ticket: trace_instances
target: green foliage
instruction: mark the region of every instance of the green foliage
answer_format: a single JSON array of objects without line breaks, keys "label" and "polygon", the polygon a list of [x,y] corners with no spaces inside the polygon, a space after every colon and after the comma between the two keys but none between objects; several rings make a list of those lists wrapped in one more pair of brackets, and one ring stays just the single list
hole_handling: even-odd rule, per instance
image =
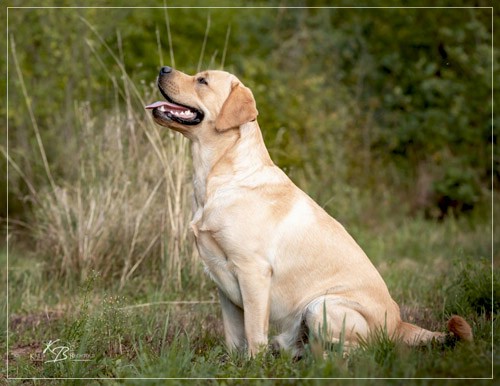
[{"label": "green foliage", "polygon": [[[265,91],[266,104],[276,115],[267,114],[274,121],[262,126],[268,128],[282,124],[295,137],[286,145],[285,158],[277,156],[284,165],[315,164],[324,171],[335,156],[329,148],[346,148],[341,161],[347,164],[347,173],[342,180],[378,191],[379,187],[375,183],[381,180],[394,186],[412,186],[419,173],[428,173],[431,181],[425,192],[410,193],[410,202],[415,201],[420,210],[439,205],[441,198],[446,197],[460,208],[474,207],[490,184],[491,123],[491,35],[488,12],[476,10],[437,10],[381,9],[357,11],[349,10],[308,10],[301,12],[283,11],[273,31],[281,43],[270,57],[277,66],[265,72],[279,72],[271,79],[277,79],[277,89]],[[449,169],[466,170],[459,182],[452,180]],[[380,172],[380,168],[395,168],[396,177]],[[331,141],[323,134],[337,131],[337,141]],[[418,193],[429,197],[419,203]],[[344,115],[342,120],[334,119],[339,113]],[[301,142],[308,148],[299,152]],[[285,92],[288,87],[294,90],[293,94]],[[260,68],[250,61],[249,67]],[[266,80],[257,78],[257,84]],[[439,208],[446,214],[447,208]]]},{"label": "green foliage", "polygon": [[435,193],[438,198],[438,205],[444,214],[447,214],[447,211],[453,211],[456,213],[472,209],[480,200],[481,196],[480,186],[478,178],[471,167],[466,165],[457,165],[452,164],[445,171],[444,176],[433,184],[433,188]]},{"label": "green foliage", "polygon": [[[142,93],[148,93],[161,64],[171,64],[188,73],[207,68],[225,68],[234,72],[254,90],[260,112],[259,120],[273,157],[302,186],[314,179],[310,192],[323,203],[340,194],[346,185],[369,189],[376,195],[390,192],[408,199],[408,207],[439,217],[446,213],[449,207],[438,207],[444,196],[453,204],[456,213],[479,204],[491,188],[491,172],[498,181],[498,149],[496,145],[492,171],[491,148],[497,140],[491,134],[491,67],[498,55],[492,57],[490,9],[254,9],[121,9],[10,9],[8,30],[17,47],[20,62],[53,174],[65,180],[74,168],[70,160],[78,146],[75,104],[90,103],[93,111],[108,111],[118,103],[125,104],[128,96],[116,88],[123,83],[123,68]],[[12,69],[9,78],[9,136],[11,156],[35,187],[46,183],[17,77]],[[21,213],[21,198],[29,192],[17,173],[11,173],[11,210],[14,215]],[[419,190],[414,187],[423,175],[431,181]],[[167,36],[167,22],[172,34],[172,47]],[[455,171],[466,170],[458,182]],[[493,78],[498,79],[498,65]]]}]

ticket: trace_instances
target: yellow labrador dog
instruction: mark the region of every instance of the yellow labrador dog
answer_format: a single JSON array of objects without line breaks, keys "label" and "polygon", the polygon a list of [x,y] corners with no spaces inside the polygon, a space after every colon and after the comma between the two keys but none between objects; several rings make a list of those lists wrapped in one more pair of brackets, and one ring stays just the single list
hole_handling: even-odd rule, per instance
[{"label": "yellow labrador dog", "polygon": [[[191,76],[164,66],[159,73],[158,86],[165,100],[147,106],[157,123],[179,132],[191,140],[194,171],[194,214],[191,225],[199,252],[208,272],[218,286],[227,347],[231,350],[246,347],[251,356],[268,345],[268,328],[271,321],[278,326],[280,333],[273,342],[281,348],[291,350],[296,354],[300,352],[305,325],[312,334],[326,335],[333,343],[342,339],[352,347],[378,329],[385,329],[390,336],[413,345],[434,339],[443,340],[445,333],[429,331],[401,320],[399,307],[391,297],[384,281],[363,251],[343,227],[291,181],[272,161],[265,146],[257,120],[258,113],[252,92],[233,75],[222,71],[207,71]],[[471,328],[462,317],[454,316],[447,322],[450,332],[465,340],[472,340]]]}]

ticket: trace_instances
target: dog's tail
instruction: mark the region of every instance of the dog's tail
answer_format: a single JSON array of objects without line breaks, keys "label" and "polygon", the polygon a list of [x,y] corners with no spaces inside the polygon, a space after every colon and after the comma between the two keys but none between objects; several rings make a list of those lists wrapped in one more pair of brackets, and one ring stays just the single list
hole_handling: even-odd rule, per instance
[{"label": "dog's tail", "polygon": [[400,337],[404,342],[410,345],[415,346],[434,340],[441,342],[443,343],[448,334],[451,334],[461,340],[470,342],[473,341],[473,336],[471,327],[461,316],[453,315],[448,321],[447,325],[449,333],[434,332],[422,328],[412,324],[401,321],[396,331],[396,335]]}]

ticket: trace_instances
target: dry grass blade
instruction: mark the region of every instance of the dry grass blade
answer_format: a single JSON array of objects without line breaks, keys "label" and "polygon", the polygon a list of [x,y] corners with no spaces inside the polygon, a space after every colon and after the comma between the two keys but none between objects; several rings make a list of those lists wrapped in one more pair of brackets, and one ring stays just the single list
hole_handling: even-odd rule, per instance
[{"label": "dry grass blade", "polygon": [[172,36],[170,26],[170,22],[168,14],[168,9],[166,0],[164,2],[164,10],[165,20],[167,31],[168,40],[169,46],[169,51],[172,68],[173,66],[175,69],[175,59],[172,41]]},{"label": "dry grass blade", "polygon": [[199,72],[201,71],[201,67],[203,62],[203,58],[205,51],[206,44],[208,39],[209,30],[210,30],[211,23],[210,12],[207,17],[206,29],[205,32],[202,46],[201,50],[198,64],[197,68],[197,72]]},{"label": "dry grass blade", "polygon": [[32,198],[36,200],[38,195],[38,194],[35,188],[28,178],[24,173],[17,163],[13,160],[3,146],[0,146],[0,152],[3,154],[7,161],[14,169],[20,176],[26,184],[30,192]]},{"label": "dry grass blade", "polygon": [[229,25],[227,29],[225,41],[222,56],[220,68],[221,70],[224,69],[225,62],[229,40],[230,35],[231,31],[231,26]]},{"label": "dry grass blade", "polygon": [[53,189],[56,187],[49,165],[44,147],[41,139],[40,132],[31,104],[31,100],[28,95],[22,72],[18,61],[15,43],[13,36],[10,36],[10,44],[12,55],[22,91],[25,100],[32,125],[35,135],[37,143],[43,163],[46,174]]}]

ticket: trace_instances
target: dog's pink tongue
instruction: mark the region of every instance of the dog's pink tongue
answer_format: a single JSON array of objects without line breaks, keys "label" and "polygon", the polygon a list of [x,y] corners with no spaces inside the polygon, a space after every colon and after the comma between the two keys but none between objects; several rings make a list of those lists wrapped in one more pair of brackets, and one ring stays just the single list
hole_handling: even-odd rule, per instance
[{"label": "dog's pink tongue", "polygon": [[146,106],[145,105],[145,109],[154,109],[158,107],[167,105],[169,104],[163,101],[158,101]]}]

